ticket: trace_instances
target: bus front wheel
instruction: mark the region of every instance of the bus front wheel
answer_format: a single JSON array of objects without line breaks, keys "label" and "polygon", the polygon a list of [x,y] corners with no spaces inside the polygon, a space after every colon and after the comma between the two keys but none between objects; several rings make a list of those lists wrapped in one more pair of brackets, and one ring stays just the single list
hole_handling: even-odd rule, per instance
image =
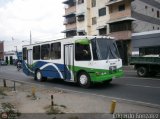
[{"label": "bus front wheel", "polygon": [[91,86],[90,75],[89,77],[88,73],[84,72],[81,72],[78,76],[78,82],[81,87],[88,88]]}]

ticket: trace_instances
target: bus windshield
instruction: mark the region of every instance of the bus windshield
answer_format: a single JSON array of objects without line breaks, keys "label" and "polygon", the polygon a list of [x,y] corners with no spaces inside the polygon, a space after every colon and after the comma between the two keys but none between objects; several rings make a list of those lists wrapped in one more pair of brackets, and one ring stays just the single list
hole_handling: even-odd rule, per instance
[{"label": "bus windshield", "polygon": [[102,38],[95,38],[91,40],[92,47],[93,57],[94,60],[102,60],[111,59],[115,59],[120,58],[119,54],[115,41],[111,40],[112,39]]}]

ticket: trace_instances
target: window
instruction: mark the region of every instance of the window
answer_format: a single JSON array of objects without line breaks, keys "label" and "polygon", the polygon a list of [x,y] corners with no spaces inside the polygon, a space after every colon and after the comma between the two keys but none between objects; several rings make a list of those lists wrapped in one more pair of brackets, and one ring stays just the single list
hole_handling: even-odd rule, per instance
[{"label": "window", "polygon": [[39,60],[40,58],[40,46],[34,46],[33,49],[33,59],[35,60]]},{"label": "window", "polygon": [[78,61],[86,61],[91,60],[90,46],[88,45],[84,45],[77,43],[75,45],[75,59]]},{"label": "window", "polygon": [[84,3],[84,0],[78,0],[78,4],[80,4]]},{"label": "window", "polygon": [[159,18],[160,16],[160,14],[158,10],[157,12],[157,18]]},{"label": "window", "polygon": [[153,27],[153,31],[155,29],[154,25]]},{"label": "window", "polygon": [[79,15],[77,20],[80,22],[80,21],[84,21],[84,15]]},{"label": "window", "polygon": [[27,48],[23,48],[23,60],[27,60]]},{"label": "window", "polygon": [[103,16],[106,15],[106,8],[105,7],[100,9],[99,10],[99,16]]},{"label": "window", "polygon": [[52,43],[51,46],[51,55],[50,53],[51,59],[60,59],[61,57],[61,43],[59,42],[55,43]]},{"label": "window", "polygon": [[149,8],[147,7],[149,6],[145,6],[145,9]]},{"label": "window", "polygon": [[93,17],[92,20],[92,25],[93,25],[97,24],[97,20],[96,17]]},{"label": "window", "polygon": [[107,33],[106,32],[106,28],[102,28],[100,29],[99,30],[99,35],[106,35]]},{"label": "window", "polygon": [[152,7],[152,12],[154,12],[154,9]]},{"label": "window", "polygon": [[143,47],[139,49],[140,56],[153,54],[158,55],[159,55],[160,51],[160,46],[156,46],[154,47]]},{"label": "window", "polygon": [[79,36],[84,36],[85,34],[85,32],[78,32]]},{"label": "window", "polygon": [[77,35],[77,34],[76,30],[72,30],[74,31],[70,31],[66,32],[66,37],[72,37]]},{"label": "window", "polygon": [[118,10],[121,11],[125,10],[125,5],[123,4],[121,5],[119,5]]},{"label": "window", "polygon": [[126,22],[121,22],[110,24],[110,31],[113,32],[121,31],[132,30],[131,23],[132,22],[124,21]]},{"label": "window", "polygon": [[51,57],[49,55],[50,53],[50,45],[48,44],[44,44],[46,45],[41,45],[41,59],[46,60],[47,60]]},{"label": "window", "polygon": [[96,5],[96,0],[92,0],[92,7],[95,7]]}]

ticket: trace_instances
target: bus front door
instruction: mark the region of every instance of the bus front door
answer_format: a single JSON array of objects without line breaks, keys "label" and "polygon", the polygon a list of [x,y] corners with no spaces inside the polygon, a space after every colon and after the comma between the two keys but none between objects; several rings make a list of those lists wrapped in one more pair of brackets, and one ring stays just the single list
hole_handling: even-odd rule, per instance
[{"label": "bus front door", "polygon": [[27,52],[28,54],[27,61],[28,65],[32,65],[33,61],[32,56],[33,58],[32,51],[30,48]]},{"label": "bus front door", "polygon": [[74,80],[74,72],[73,74],[74,70],[74,45],[72,44],[66,44],[68,45],[64,45],[64,59],[65,69],[64,67],[65,79],[67,81],[69,81],[73,82]]}]

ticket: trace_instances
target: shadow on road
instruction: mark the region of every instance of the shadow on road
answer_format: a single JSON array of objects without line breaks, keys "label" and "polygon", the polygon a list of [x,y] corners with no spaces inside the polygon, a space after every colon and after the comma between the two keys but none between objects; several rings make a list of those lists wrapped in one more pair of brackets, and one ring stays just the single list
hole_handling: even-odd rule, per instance
[{"label": "shadow on road", "polygon": [[[68,87],[77,88],[83,88],[81,87],[76,83],[68,82],[66,82],[61,79],[48,79],[47,82],[55,84],[61,85],[61,87],[65,87],[63,86],[67,87],[70,86]],[[92,86],[88,89],[101,89],[99,90],[104,89],[113,89],[114,87],[114,89],[119,87],[119,84],[113,83],[108,83],[110,84],[104,83],[94,83],[96,84],[92,84]]]}]

